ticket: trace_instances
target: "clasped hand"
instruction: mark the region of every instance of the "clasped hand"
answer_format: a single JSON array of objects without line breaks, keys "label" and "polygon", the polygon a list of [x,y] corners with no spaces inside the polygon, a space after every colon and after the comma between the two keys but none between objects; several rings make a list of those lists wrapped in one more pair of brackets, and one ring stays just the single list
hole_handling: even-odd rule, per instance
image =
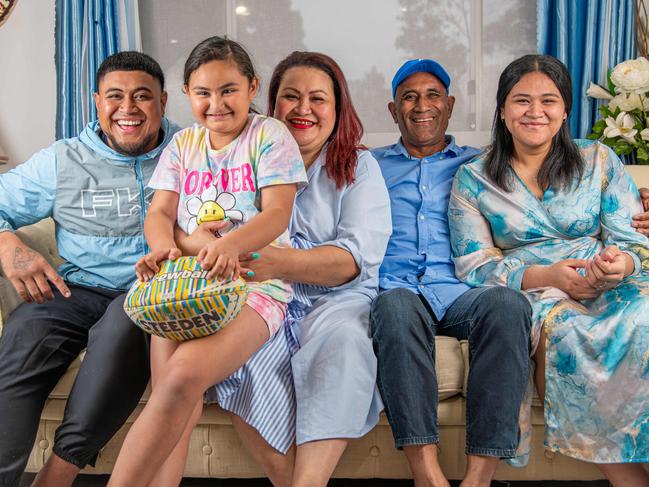
[{"label": "clasped hand", "polygon": [[[572,298],[578,300],[595,298],[604,291],[614,288],[625,278],[625,260],[624,253],[615,246],[607,246],[591,260],[583,259],[566,259],[549,266],[548,271],[551,285],[565,292]],[[585,269],[585,275],[579,274],[578,269]]]}]

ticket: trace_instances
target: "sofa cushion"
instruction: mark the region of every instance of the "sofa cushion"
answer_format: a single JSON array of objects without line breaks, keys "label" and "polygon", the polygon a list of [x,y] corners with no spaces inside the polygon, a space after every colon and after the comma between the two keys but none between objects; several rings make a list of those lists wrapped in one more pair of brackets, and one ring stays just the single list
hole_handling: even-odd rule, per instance
[{"label": "sofa cushion", "polygon": [[[459,342],[455,339],[450,337],[441,336],[436,338],[436,367],[438,379],[439,391],[439,399],[442,400],[452,397],[463,392],[465,383],[464,360],[461,349],[467,342]],[[85,354],[85,350],[72,364],[50,394],[50,398],[55,399],[66,399],[68,396],[79,368],[82,359]],[[146,401],[150,392],[148,387],[141,401]]]},{"label": "sofa cushion", "polygon": [[435,343],[436,353],[436,369],[439,393],[439,399],[443,400],[461,393],[463,389],[465,370],[460,342],[455,338],[444,336],[438,336]]}]

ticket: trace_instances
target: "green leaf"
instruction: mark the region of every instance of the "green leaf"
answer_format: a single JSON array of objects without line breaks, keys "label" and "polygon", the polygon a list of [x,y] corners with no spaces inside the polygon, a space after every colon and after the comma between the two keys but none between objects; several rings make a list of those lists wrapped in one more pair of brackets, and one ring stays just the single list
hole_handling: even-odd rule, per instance
[{"label": "green leaf", "polygon": [[646,121],[644,112],[639,109],[635,109],[630,112],[628,112],[632,117],[634,121],[634,128],[640,131],[646,128]]},{"label": "green leaf", "polygon": [[602,118],[605,118],[613,115],[608,105],[604,105],[599,108],[599,112],[600,112]]},{"label": "green leaf", "polygon": [[649,162],[649,151],[644,145],[640,145],[637,149],[636,155],[638,160],[641,161],[645,162]]},{"label": "green leaf", "polygon": [[586,138],[592,140],[596,140],[600,139],[601,135],[601,133],[599,134],[593,132],[587,135]]},{"label": "green leaf", "polygon": [[623,139],[618,139],[613,148],[616,154],[619,155],[625,155],[629,154],[633,151],[634,147]]},{"label": "green leaf", "polygon": [[608,89],[610,93],[612,96],[616,96],[615,86],[611,80],[611,76],[612,70],[609,68],[607,72],[607,81]]},{"label": "green leaf", "polygon": [[607,126],[605,120],[599,120],[593,125],[592,132],[597,133],[601,134],[606,127]]},{"label": "green leaf", "polygon": [[594,126],[590,134],[591,135],[593,135],[599,138],[603,136],[603,129],[598,129],[595,127]]}]

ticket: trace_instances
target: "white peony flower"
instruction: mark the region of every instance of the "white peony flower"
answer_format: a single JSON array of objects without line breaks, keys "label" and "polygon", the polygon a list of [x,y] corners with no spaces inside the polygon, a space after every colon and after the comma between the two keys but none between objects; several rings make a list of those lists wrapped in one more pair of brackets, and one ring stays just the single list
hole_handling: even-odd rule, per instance
[{"label": "white peony flower", "polygon": [[649,60],[643,57],[640,57],[634,60],[629,60],[618,64],[613,70],[611,74],[611,80],[618,90],[624,92],[630,92],[639,94],[643,94],[649,91]]},{"label": "white peony flower", "polygon": [[[608,105],[612,112],[618,107],[624,112],[628,112],[633,110],[637,108],[643,109],[643,102],[646,98],[642,96],[635,93],[621,93],[612,98]],[[649,109],[649,103],[647,107]]]},{"label": "white peony flower", "polygon": [[604,136],[608,138],[614,138],[620,136],[630,143],[634,143],[637,130],[633,128],[634,122],[632,116],[625,112],[621,112],[614,120],[612,117],[607,117],[605,121],[607,126],[604,130]]},{"label": "white peony flower", "polygon": [[586,93],[587,96],[597,99],[602,99],[611,100],[613,97],[608,91],[599,85],[595,84],[591,82],[589,87]]}]

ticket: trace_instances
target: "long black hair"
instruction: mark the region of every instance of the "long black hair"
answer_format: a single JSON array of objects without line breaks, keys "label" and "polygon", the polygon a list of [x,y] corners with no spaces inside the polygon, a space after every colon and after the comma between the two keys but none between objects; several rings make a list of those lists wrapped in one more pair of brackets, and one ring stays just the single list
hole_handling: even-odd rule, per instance
[{"label": "long black hair", "polygon": [[[559,91],[564,103],[566,114],[569,115],[572,107],[572,84],[569,72],[563,63],[552,56],[535,54],[521,57],[509,64],[500,76],[497,93],[497,103],[494,116],[492,132],[492,142],[486,153],[486,172],[489,178],[502,189],[509,193],[512,174],[510,165],[514,152],[513,139],[502,118],[506,98],[514,86],[526,74],[533,72],[541,72],[551,79]],[[581,177],[584,163],[578,148],[572,139],[567,123],[563,122],[559,131],[554,135],[550,149],[538,173],[537,180],[540,187],[545,188],[552,186],[568,188],[576,175]]]}]

